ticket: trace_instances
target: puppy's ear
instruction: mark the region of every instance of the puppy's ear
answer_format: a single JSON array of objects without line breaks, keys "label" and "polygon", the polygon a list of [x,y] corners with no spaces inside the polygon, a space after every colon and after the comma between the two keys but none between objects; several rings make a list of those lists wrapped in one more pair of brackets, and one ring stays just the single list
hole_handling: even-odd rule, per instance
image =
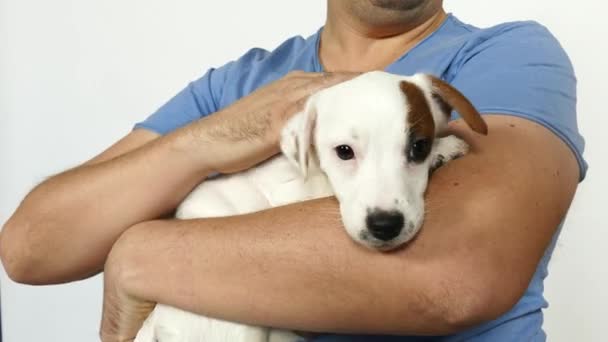
[{"label": "puppy's ear", "polygon": [[488,130],[487,125],[480,114],[466,97],[458,90],[442,80],[433,76],[428,75],[431,81],[433,98],[439,103],[441,110],[445,112],[448,117],[451,115],[452,109],[456,110],[472,130],[483,135],[487,135]]},{"label": "puppy's ear", "polygon": [[299,168],[303,176],[307,176],[311,160],[310,150],[312,143],[312,138],[317,115],[316,102],[313,96],[308,99],[305,105],[304,110],[296,114],[290,119],[282,130],[280,146],[283,153],[292,164]]}]

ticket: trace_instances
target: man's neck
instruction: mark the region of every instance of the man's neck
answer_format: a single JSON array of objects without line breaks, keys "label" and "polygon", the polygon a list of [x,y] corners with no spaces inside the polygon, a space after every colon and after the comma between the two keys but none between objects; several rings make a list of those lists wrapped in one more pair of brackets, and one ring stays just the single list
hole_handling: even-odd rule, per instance
[{"label": "man's neck", "polygon": [[338,11],[328,14],[328,18],[321,35],[319,56],[325,71],[337,72],[344,71],[363,72],[373,70],[382,70],[408,51],[421,41],[440,27],[446,17],[446,13],[441,9],[422,22],[409,27],[405,25],[400,27],[396,26],[382,27],[366,25],[345,14]]}]

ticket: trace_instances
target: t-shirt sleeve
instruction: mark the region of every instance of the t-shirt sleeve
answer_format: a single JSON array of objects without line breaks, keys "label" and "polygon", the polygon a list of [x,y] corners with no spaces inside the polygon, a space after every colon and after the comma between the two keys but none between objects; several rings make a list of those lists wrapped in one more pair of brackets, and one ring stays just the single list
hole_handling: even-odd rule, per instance
[{"label": "t-shirt sleeve", "polygon": [[155,112],[143,121],[136,124],[133,129],[141,128],[153,131],[162,135],[166,134],[193,121],[218,111],[218,102],[228,73],[233,63],[233,61],[217,69],[210,69],[200,78],[188,84],[187,86]]},{"label": "t-shirt sleeve", "polygon": [[478,41],[464,47],[459,68],[451,76],[450,82],[472,101],[481,114],[505,114],[525,118],[540,124],[552,131],[568,145],[575,155],[579,165],[581,181],[585,175],[588,166],[583,158],[584,140],[577,127],[576,99],[576,80],[571,62],[559,43],[547,29],[535,22],[524,22],[501,29],[490,36],[480,37]]}]

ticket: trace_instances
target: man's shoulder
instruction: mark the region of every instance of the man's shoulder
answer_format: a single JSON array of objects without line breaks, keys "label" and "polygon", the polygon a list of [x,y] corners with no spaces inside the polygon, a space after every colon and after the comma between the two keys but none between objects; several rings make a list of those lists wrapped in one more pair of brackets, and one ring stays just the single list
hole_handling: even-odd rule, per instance
[{"label": "man's shoulder", "polygon": [[573,73],[569,59],[559,42],[546,27],[535,21],[516,21],[502,23],[488,27],[481,28],[461,21],[450,13],[442,26],[392,66],[389,70],[398,73],[413,73],[423,71],[440,75],[450,82],[465,68],[476,68],[478,72],[485,73],[489,71],[496,71],[506,66],[511,67],[523,67],[527,65],[552,64],[564,66],[564,70]]},{"label": "man's shoulder", "polygon": [[545,65],[559,66],[560,72],[567,73],[573,78],[574,71],[568,55],[554,35],[544,26],[540,23],[535,21],[519,21],[507,22],[483,28],[478,27],[462,22],[454,16],[450,15],[441,29],[423,45],[416,55],[416,66],[423,66],[440,75],[444,75],[449,82],[466,70],[473,70],[477,73],[485,73],[494,72],[501,73],[511,70],[517,70],[528,69]]},{"label": "man's shoulder", "polygon": [[563,50],[559,42],[547,27],[536,21],[531,20],[506,22],[488,27],[482,28],[467,24],[452,16],[451,18],[453,30],[459,32],[459,35],[463,38],[465,51],[475,53],[486,49],[505,46],[512,46],[514,49],[513,53],[520,53],[522,48],[529,48],[533,51],[539,52],[548,51],[552,53]]}]

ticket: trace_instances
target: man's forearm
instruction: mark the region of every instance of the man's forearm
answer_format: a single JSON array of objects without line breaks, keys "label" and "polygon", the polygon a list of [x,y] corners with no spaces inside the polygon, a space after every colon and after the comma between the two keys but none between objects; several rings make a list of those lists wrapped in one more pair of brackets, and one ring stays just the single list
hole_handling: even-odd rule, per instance
[{"label": "man's forearm", "polygon": [[139,222],[156,218],[173,209],[192,187],[205,176],[205,170],[193,162],[186,150],[177,147],[172,136],[156,139],[152,136],[150,142],[139,148],[108,160],[91,162],[53,177],[36,187],[24,200],[3,229],[1,248],[4,266],[15,280],[30,283],[51,283],[69,281],[85,277],[100,271],[111,246],[125,229]]},{"label": "man's forearm", "polygon": [[428,285],[433,283],[435,267],[426,267],[426,262],[421,260],[403,261],[401,254],[387,255],[365,249],[351,241],[342,228],[335,198],[325,198],[249,215],[231,217],[178,221],[173,220],[146,222],[132,228],[118,241],[109,259],[117,262],[118,270],[106,268],[106,272],[120,272],[116,279],[130,295],[173,305],[202,314],[242,322],[308,331],[383,332],[392,329],[397,333],[405,331],[427,333],[449,332],[455,329],[443,306],[444,296]]}]

